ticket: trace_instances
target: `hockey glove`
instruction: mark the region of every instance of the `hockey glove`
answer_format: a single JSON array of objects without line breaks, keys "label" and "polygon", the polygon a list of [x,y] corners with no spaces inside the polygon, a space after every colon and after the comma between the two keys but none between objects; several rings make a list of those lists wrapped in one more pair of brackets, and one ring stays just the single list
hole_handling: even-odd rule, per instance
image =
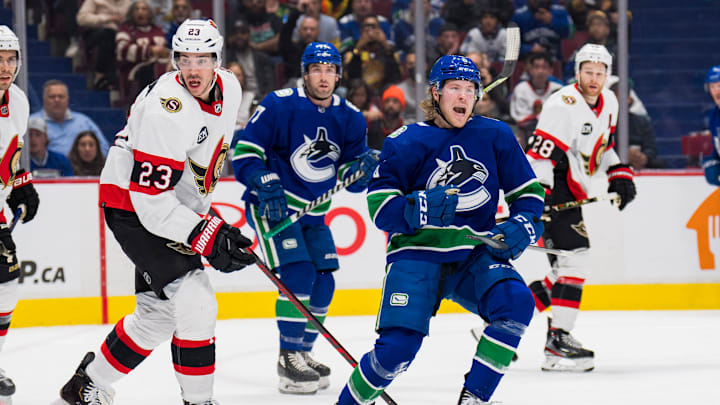
[{"label": "hockey glove", "polygon": [[10,229],[7,224],[0,224],[0,244],[3,244],[0,247],[0,254],[15,254],[16,246],[12,238]]},{"label": "hockey glove", "polygon": [[635,198],[636,190],[633,180],[633,172],[629,165],[623,164],[618,164],[610,167],[607,172],[609,183],[608,192],[615,192],[620,196],[621,200],[618,209],[623,210],[627,204]]},{"label": "hockey glove", "polygon": [[704,161],[703,166],[705,177],[708,183],[716,186],[720,186],[720,161],[710,158]]},{"label": "hockey glove", "polygon": [[29,222],[33,219],[37,212],[39,204],[39,197],[32,183],[32,177],[31,173],[20,170],[16,174],[13,184],[13,188],[7,200],[7,202],[13,213],[15,213],[18,207],[23,204],[27,207],[23,219],[23,223]]},{"label": "hockey glove", "polygon": [[443,227],[452,224],[455,216],[455,212],[458,202],[458,194],[447,191],[455,187],[448,185],[446,186],[438,186],[428,190],[420,190],[406,196],[407,202],[404,209],[404,218],[410,227],[416,230],[428,225]]},{"label": "hockey glove", "polygon": [[[372,149],[370,149],[358,157],[358,158],[351,166],[349,172],[354,173],[361,171],[365,174],[354,183],[352,188],[360,191],[366,188],[379,162],[379,151]],[[353,191],[349,186],[349,191]]]},{"label": "hockey glove", "polygon": [[528,246],[538,240],[544,231],[544,226],[541,220],[529,213],[518,213],[506,221],[496,225],[488,236],[495,238],[499,235],[503,235],[504,241],[508,246],[508,249],[499,249],[493,248],[488,245],[488,251],[495,257],[506,259],[517,259]]},{"label": "hockey glove", "polygon": [[252,242],[241,234],[240,230],[227,224],[218,217],[210,217],[210,219],[201,221],[193,230],[188,238],[188,242],[192,250],[206,257],[209,263],[218,270],[227,273],[239,270],[251,264],[255,263],[255,259],[253,255],[242,250],[251,246]]},{"label": "hockey glove", "polygon": [[259,214],[264,217],[273,222],[277,222],[283,219],[287,214],[288,209],[284,190],[280,181],[279,176],[275,173],[267,171],[268,172],[259,172],[253,176],[252,183],[259,201],[258,206]]}]

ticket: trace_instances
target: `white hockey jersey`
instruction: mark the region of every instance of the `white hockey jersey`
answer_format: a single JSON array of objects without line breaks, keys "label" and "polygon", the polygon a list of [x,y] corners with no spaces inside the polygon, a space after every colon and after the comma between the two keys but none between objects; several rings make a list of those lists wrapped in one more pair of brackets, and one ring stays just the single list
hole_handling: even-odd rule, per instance
[{"label": "white hockey jersey", "polygon": [[600,172],[604,173],[611,166],[621,162],[614,148],[614,135],[618,112],[618,102],[613,92],[604,88],[599,96],[597,107],[593,109],[586,102],[576,84],[565,86],[550,97],[544,105],[534,135],[529,139],[527,154],[540,183],[552,188],[554,184],[553,169],[563,155],[567,156],[569,166],[567,182],[574,196],[578,199],[587,198],[591,177]]},{"label": "white hockey jersey", "polygon": [[[29,113],[29,103],[26,95],[16,84],[11,84],[10,88],[4,93],[0,102],[0,156],[3,156],[0,160],[0,195],[1,201],[5,201],[12,190],[16,172],[19,168],[20,156],[23,145],[23,141],[27,128]],[[4,214],[0,208],[0,222],[5,222]]]},{"label": "white hockey jersey", "polygon": [[233,135],[241,99],[241,87],[233,73],[218,68],[216,85],[220,94],[210,105],[193,97],[181,83],[177,71],[167,73],[142,91],[131,108],[127,124],[116,136],[114,145],[110,149],[100,180],[100,205],[135,212],[143,225],[150,233],[185,244],[190,233],[210,209],[211,195],[218,179]]},{"label": "white hockey jersey", "polygon": [[543,105],[553,93],[560,89],[562,85],[553,81],[548,81],[546,88],[539,92],[534,89],[529,81],[522,81],[516,85],[512,93],[510,101],[510,116],[519,124],[535,119],[541,110]]}]

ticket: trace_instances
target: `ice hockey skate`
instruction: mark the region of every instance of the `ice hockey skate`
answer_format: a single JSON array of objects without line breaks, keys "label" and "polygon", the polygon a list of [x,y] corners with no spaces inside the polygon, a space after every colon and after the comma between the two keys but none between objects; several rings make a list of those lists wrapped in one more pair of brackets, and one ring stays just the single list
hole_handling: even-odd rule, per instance
[{"label": "ice hockey skate", "polygon": [[458,401],[458,405],[484,405],[501,404],[495,401],[487,402],[482,400],[469,391],[464,387],[461,392],[459,400]]},{"label": "ice hockey skate", "polygon": [[280,353],[277,368],[278,374],[280,378],[279,385],[279,392],[287,394],[315,394],[319,388],[319,383],[320,377],[319,373],[311,368],[306,362],[302,352],[283,349],[280,349]]},{"label": "ice hockey skate", "polygon": [[208,400],[210,401],[206,401],[199,403],[191,403],[187,401],[183,401],[184,405],[220,405],[219,402],[218,402],[214,400]]},{"label": "ice hockey skate", "polygon": [[544,351],[546,357],[541,367],[542,371],[553,371],[586,372],[594,369],[594,352],[590,350],[583,348],[581,343],[574,338],[570,333],[562,329],[556,328],[549,328],[546,345]]},{"label": "ice hockey skate", "polygon": [[94,359],[95,355],[93,352],[88,352],[83,359],[72,377],[61,389],[60,394],[61,400],[54,404],[83,405],[110,405],[113,403],[114,391],[107,391],[98,387],[86,373],[86,367]]},{"label": "ice hockey skate", "polygon": [[327,366],[317,361],[311,357],[310,352],[304,351],[303,354],[304,359],[308,366],[319,374],[320,377],[319,382],[319,388],[320,390],[328,388],[330,384],[329,381],[329,376],[332,370]]},{"label": "ice hockey skate", "polygon": [[10,378],[6,376],[4,370],[0,369],[0,405],[12,405],[12,395],[16,392],[16,387],[14,383]]}]

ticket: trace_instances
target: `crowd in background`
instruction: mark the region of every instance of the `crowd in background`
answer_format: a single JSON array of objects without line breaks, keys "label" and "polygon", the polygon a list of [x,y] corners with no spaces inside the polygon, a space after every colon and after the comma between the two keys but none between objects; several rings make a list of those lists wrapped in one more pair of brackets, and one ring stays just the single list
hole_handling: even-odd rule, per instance
[{"label": "crowd in background", "polygon": [[[385,137],[403,125],[415,122],[416,118],[414,1],[422,1],[425,21],[425,66],[429,68],[441,55],[462,54],[473,60],[480,69],[484,86],[490,84],[501,70],[505,54],[507,24],[514,21],[520,29],[522,38],[520,60],[510,80],[486,94],[476,105],[475,113],[508,122],[516,133],[519,143],[524,146],[535,127],[543,102],[564,84],[574,81],[574,52],[586,43],[603,44],[616,60],[618,11],[615,0],[302,0],[229,0],[226,23],[226,49],[223,65],[235,73],[243,87],[243,103],[237,121],[237,130],[241,131],[255,107],[267,93],[281,88],[302,86],[300,57],[306,45],[316,40],[336,44],[343,56],[342,81],[338,92],[362,110],[368,124],[368,146],[380,149]],[[172,37],[179,24],[187,18],[205,16],[209,2],[196,0],[60,0],[41,4],[42,12],[47,14],[47,34],[65,39],[65,56],[79,58],[88,73],[93,90],[115,90],[115,103],[127,108],[141,89],[172,67],[169,60]],[[76,125],[58,137],[58,128],[71,127],[63,121],[92,121],[80,113],[68,109],[66,100],[64,111],[53,114],[48,89],[60,85],[43,87],[43,111],[32,115],[45,119],[46,141],[38,140],[32,160],[37,169],[56,161],[49,152],[55,152],[69,159],[73,167],[49,173],[83,175],[100,173],[78,165],[102,165],[102,157],[107,151],[107,139],[94,124]],[[652,122],[639,97],[630,87],[629,160],[636,169],[664,167],[658,158]],[[93,134],[96,155],[83,157],[80,135],[88,131]],[[43,125],[37,122],[30,127],[39,131]],[[610,76],[608,85],[617,83],[617,77]],[[45,152],[38,151],[43,143]]]}]

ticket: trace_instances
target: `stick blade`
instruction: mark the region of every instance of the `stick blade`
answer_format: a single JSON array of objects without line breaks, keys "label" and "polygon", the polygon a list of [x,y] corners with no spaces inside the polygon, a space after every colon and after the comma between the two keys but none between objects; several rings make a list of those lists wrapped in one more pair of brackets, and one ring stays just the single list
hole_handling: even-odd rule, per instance
[{"label": "stick blade", "polygon": [[505,77],[509,77],[513,72],[518,61],[521,42],[520,30],[516,23],[510,21],[506,30],[506,48],[505,61],[500,76]]}]

